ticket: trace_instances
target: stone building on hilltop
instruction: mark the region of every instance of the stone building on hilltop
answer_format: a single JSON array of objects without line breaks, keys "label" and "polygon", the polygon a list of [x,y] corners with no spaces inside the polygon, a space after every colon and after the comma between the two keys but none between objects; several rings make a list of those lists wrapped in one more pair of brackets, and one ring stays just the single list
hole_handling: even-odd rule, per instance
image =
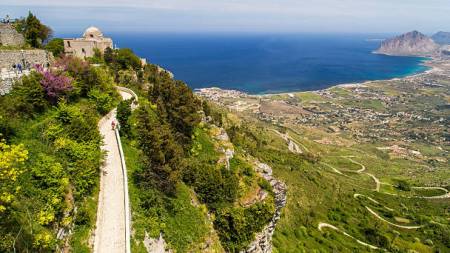
[{"label": "stone building on hilltop", "polygon": [[14,27],[9,23],[3,22],[1,23],[0,24],[0,46],[6,46],[21,47],[25,45],[25,40],[22,34],[18,33]]},{"label": "stone building on hilltop", "polygon": [[107,47],[113,48],[113,42],[111,38],[104,37],[103,33],[99,29],[95,27],[90,27],[85,30],[82,38],[78,38],[64,39],[64,48],[65,54],[74,56],[82,58],[90,57],[94,56],[94,49],[98,49],[103,53]]}]

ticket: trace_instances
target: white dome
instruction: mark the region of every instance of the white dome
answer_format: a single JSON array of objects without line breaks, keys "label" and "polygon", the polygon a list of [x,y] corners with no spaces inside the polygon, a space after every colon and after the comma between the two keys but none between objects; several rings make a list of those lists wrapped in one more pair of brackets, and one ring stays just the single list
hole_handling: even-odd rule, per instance
[{"label": "white dome", "polygon": [[84,37],[87,39],[92,38],[101,38],[103,37],[103,33],[96,27],[92,26],[88,28],[87,28],[84,33],[83,36]]}]

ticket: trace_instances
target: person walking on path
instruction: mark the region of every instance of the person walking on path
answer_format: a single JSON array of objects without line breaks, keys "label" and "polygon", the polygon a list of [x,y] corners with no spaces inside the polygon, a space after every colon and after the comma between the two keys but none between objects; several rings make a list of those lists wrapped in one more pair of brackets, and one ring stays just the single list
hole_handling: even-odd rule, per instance
[{"label": "person walking on path", "polygon": [[18,71],[18,73],[22,74],[22,65],[20,63],[17,65]]},{"label": "person walking on path", "polygon": [[112,130],[116,130],[115,129],[116,124],[114,120],[111,122]]}]

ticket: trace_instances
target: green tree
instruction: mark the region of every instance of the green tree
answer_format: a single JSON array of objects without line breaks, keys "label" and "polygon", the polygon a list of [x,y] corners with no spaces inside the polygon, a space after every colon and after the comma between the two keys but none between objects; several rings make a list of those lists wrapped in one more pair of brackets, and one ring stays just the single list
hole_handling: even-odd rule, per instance
[{"label": "green tree", "polygon": [[108,64],[110,64],[114,62],[115,60],[115,52],[109,47],[107,47],[104,52],[103,57],[104,61]]},{"label": "green tree", "polygon": [[52,34],[51,28],[41,23],[41,21],[35,16],[30,11],[27,17],[16,22],[15,26],[18,31],[23,34],[28,44],[29,44],[33,47],[37,48],[41,48],[43,44]]},{"label": "green tree", "polygon": [[160,190],[167,194],[172,195],[176,193],[176,186],[180,178],[180,171],[185,167],[183,161],[183,153],[182,149],[175,140],[172,132],[170,128],[165,122],[161,121],[145,106],[141,106],[138,110],[137,119],[137,124],[138,142],[145,156],[146,169],[143,170],[141,174],[141,181],[146,181],[151,182]]},{"label": "green tree", "polygon": [[131,115],[131,105],[132,101],[133,100],[129,99],[127,100],[123,100],[118,104],[117,109],[117,119],[120,125],[120,133],[125,136],[129,136],[131,130],[130,126],[129,119]]},{"label": "green tree", "polygon": [[139,57],[135,55],[133,51],[131,49],[127,48],[124,48],[117,50],[116,59],[115,58],[116,61],[119,65],[121,69],[126,69],[131,68],[135,70],[139,70],[141,67],[141,61]]},{"label": "green tree", "polygon": [[58,56],[62,55],[64,52],[64,43],[63,39],[59,38],[54,38],[48,42],[45,46],[45,49],[51,52],[55,57]]},{"label": "green tree", "polygon": [[199,112],[201,109],[200,101],[195,97],[191,89],[182,81],[175,81],[165,74],[159,81],[155,83],[149,93],[150,100],[157,105],[158,113],[168,121],[172,127],[178,134],[177,139],[179,139],[181,143],[189,144],[195,127],[201,120]]}]

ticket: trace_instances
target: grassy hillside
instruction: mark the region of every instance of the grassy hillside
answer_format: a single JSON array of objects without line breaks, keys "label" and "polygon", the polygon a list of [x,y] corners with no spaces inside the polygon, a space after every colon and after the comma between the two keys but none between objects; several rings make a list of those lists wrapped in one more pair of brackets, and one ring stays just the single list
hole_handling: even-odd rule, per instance
[{"label": "grassy hillside", "polygon": [[[275,175],[286,183],[288,188],[288,200],[281,219],[277,226],[273,244],[276,252],[361,252],[374,250],[357,242],[356,239],[382,249],[397,252],[407,252],[407,249],[423,252],[446,252],[450,246],[449,233],[450,226],[446,217],[448,210],[448,199],[424,199],[419,197],[442,195],[445,191],[437,189],[401,189],[397,184],[402,181],[401,168],[415,165],[409,161],[386,158],[384,154],[370,147],[352,146],[346,147],[320,144],[316,142],[308,141],[309,135],[301,135],[296,131],[281,129],[303,148],[303,154],[294,154],[288,150],[286,142],[273,130],[279,128],[244,116],[240,122],[229,128],[232,141],[236,146],[246,150],[252,155],[267,163],[273,167]],[[403,226],[421,226],[416,229],[401,228],[391,225],[372,214],[369,209],[375,212],[386,221]],[[393,185],[381,185],[381,191],[376,191],[376,182],[366,172],[382,179],[382,183],[389,183]],[[328,228],[317,229],[320,223],[327,223],[336,227],[341,231]],[[385,173],[387,167],[398,168],[396,172]],[[358,173],[362,168],[366,168],[364,172]],[[355,238],[348,237],[344,232]]]}]

